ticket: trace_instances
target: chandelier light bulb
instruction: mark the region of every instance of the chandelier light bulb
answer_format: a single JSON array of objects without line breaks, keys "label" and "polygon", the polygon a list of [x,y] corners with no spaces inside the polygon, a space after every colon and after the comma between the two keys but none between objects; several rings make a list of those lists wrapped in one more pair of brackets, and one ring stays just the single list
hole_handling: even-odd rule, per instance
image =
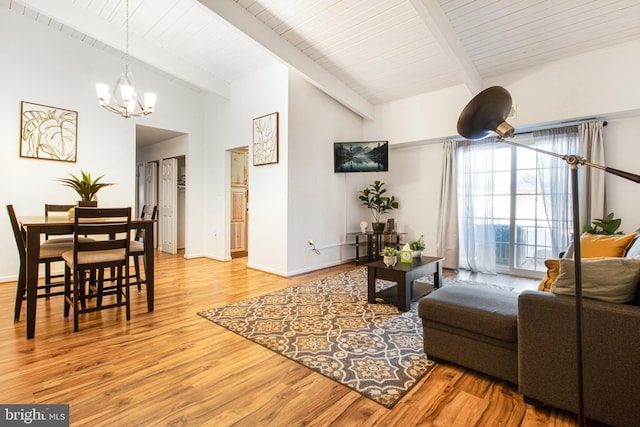
[{"label": "chandelier light bulb", "polygon": [[156,99],[156,95],[152,93],[145,93],[144,96],[144,107],[146,111],[147,109],[150,113],[154,111]]}]

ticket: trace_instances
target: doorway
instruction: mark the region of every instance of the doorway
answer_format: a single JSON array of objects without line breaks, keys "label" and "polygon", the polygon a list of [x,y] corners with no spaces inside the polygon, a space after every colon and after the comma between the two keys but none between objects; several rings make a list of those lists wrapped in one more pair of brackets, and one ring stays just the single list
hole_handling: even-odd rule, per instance
[{"label": "doorway", "polygon": [[155,236],[158,250],[175,253],[180,249],[186,249],[186,198],[187,190],[186,186],[187,164],[185,154],[188,150],[189,134],[140,125],[136,125],[136,195],[137,211],[141,211],[142,205],[149,204],[158,206],[158,221]]},{"label": "doorway", "polygon": [[230,193],[231,198],[230,209],[230,254],[232,258],[244,257],[248,255],[248,217],[249,197],[248,174],[248,147],[231,150],[230,155],[231,186]]}]

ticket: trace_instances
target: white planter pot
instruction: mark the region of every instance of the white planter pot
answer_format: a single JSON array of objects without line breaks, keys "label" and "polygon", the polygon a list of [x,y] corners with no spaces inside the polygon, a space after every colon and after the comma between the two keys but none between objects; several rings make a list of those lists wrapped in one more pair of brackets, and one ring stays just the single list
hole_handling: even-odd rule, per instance
[{"label": "white planter pot", "polygon": [[388,267],[393,266],[395,266],[397,262],[397,256],[383,256],[383,260],[384,264]]}]

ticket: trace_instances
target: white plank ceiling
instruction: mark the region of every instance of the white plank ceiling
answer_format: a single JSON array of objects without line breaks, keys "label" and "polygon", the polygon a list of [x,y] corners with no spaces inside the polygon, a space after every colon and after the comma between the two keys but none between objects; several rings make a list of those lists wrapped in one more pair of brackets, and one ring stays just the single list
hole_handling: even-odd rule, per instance
[{"label": "white plank ceiling", "polygon": [[[129,54],[136,62],[196,89],[228,97],[230,82],[248,75],[273,61],[281,61],[297,71],[330,95],[364,117],[370,117],[374,105],[465,83],[472,94],[482,89],[484,79],[507,72],[541,65],[561,58],[640,39],[640,0],[165,0],[129,0]],[[0,0],[3,6],[98,48],[111,50],[122,57],[125,50],[125,0]]]}]

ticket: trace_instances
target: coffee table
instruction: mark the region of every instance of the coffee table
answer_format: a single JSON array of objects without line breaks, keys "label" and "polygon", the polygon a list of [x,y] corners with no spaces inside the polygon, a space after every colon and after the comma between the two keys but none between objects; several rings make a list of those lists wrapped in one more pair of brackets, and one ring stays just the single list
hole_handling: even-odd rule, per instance
[{"label": "coffee table", "polygon": [[[395,266],[387,267],[382,260],[366,264],[368,271],[368,302],[375,303],[381,300],[393,302],[400,311],[409,311],[411,301],[416,300],[440,286],[440,280],[442,273],[442,264],[443,258],[422,256],[421,258],[413,258],[411,264],[398,261]],[[375,284],[376,279],[381,279],[396,282],[397,285],[376,293]],[[433,285],[427,284],[416,284],[415,279],[429,274],[433,274]]]}]

